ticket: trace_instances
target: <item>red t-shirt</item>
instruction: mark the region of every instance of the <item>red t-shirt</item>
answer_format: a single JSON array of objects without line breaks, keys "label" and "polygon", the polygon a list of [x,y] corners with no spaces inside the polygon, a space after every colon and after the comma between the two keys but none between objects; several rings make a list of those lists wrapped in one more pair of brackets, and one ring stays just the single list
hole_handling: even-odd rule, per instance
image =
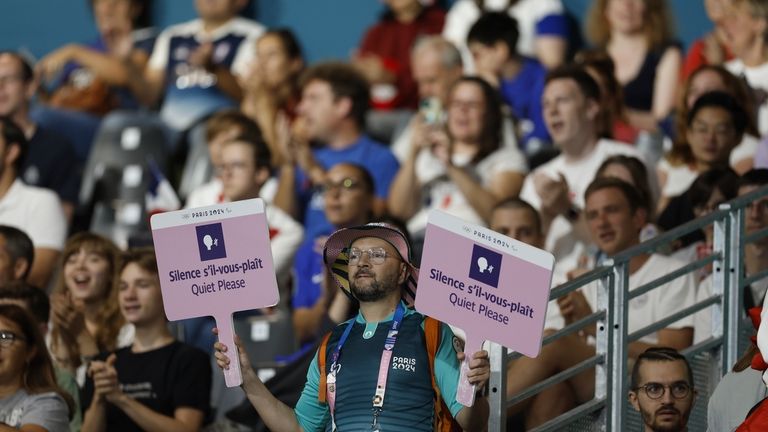
[{"label": "red t-shirt", "polygon": [[415,20],[409,23],[402,23],[392,19],[382,20],[367,31],[360,46],[360,56],[375,55],[381,59],[385,67],[396,76],[396,93],[393,99],[386,101],[374,101],[374,108],[380,109],[403,108],[417,108],[418,102],[418,93],[416,84],[412,78],[410,64],[410,54],[412,46],[419,36],[426,35],[441,34],[445,19],[445,11],[435,5],[425,8]]},{"label": "red t-shirt", "polygon": [[[685,81],[691,74],[693,72],[703,65],[709,64],[704,54],[704,38],[699,38],[691,46],[685,59],[681,72],[681,81]],[[731,60],[734,56],[725,46],[721,46],[725,53],[725,61]]]}]

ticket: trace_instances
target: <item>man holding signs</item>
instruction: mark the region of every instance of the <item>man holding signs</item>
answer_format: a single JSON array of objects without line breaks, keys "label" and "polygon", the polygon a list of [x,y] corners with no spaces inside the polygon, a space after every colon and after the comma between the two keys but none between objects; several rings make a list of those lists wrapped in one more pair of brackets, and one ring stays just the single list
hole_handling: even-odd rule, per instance
[{"label": "man holding signs", "polygon": [[[329,237],[324,252],[325,263],[341,288],[360,302],[360,311],[357,317],[337,327],[323,345],[310,366],[304,391],[294,411],[271,395],[250,366],[248,358],[236,338],[242,370],[244,391],[268,427],[273,431],[324,430],[330,424],[332,428],[342,430],[413,431],[417,430],[432,431],[435,403],[445,406],[464,430],[483,430],[487,425],[489,407],[486,399],[478,398],[473,406],[465,407],[455,401],[459,375],[459,362],[464,359],[463,353],[456,354],[452,346],[453,334],[448,326],[440,325],[439,345],[434,353],[428,351],[424,341],[424,324],[430,320],[411,309],[418,271],[410,262],[410,247],[404,235],[397,229],[385,224],[370,224],[339,230]],[[491,374],[487,351],[475,353],[469,364],[468,379],[481,390]],[[215,346],[217,362],[222,369],[228,369],[230,362],[228,347],[218,342]],[[443,400],[434,402],[433,376]]]}]

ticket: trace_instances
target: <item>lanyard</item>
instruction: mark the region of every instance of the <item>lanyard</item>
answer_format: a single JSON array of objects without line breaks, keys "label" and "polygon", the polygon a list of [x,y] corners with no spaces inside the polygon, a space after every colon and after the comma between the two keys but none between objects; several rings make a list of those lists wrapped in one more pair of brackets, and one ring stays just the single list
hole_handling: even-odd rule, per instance
[{"label": "lanyard", "polygon": [[[385,341],[381,357],[377,382],[376,390],[372,401],[374,413],[373,425],[376,425],[377,418],[382,409],[390,363],[400,326],[405,310],[403,304],[399,304],[394,314],[392,324]],[[332,426],[332,430],[336,431],[335,417],[336,375],[340,369],[340,365],[338,362],[341,350],[348,337],[355,322],[354,318],[347,325],[339,341],[332,354],[330,370],[327,377],[327,400],[331,416]]]}]

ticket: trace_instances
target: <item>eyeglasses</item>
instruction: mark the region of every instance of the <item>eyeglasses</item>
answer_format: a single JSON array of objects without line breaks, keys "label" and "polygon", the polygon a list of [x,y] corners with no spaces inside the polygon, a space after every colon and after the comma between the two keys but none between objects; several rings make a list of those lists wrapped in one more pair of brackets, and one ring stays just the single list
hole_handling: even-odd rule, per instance
[{"label": "eyeglasses", "polygon": [[641,389],[645,391],[647,397],[651,399],[660,399],[664,394],[666,389],[669,388],[672,397],[676,399],[682,399],[687,397],[691,391],[691,386],[687,383],[683,381],[679,381],[668,385],[652,382],[635,388],[634,390],[639,390]]},{"label": "eyeglasses", "polygon": [[385,259],[389,256],[386,250],[380,247],[376,247],[365,250],[354,248],[349,249],[348,256],[348,261],[349,265],[358,265],[362,258],[363,254],[367,254],[370,262],[375,265],[379,265],[384,263]]},{"label": "eyeglasses", "polygon": [[326,193],[331,192],[335,190],[347,191],[359,188],[360,183],[351,178],[345,178],[339,182],[327,182],[320,186],[321,193]]},{"label": "eyeglasses", "polygon": [[0,347],[6,348],[11,346],[15,340],[19,340],[23,341],[27,340],[25,338],[12,332],[6,331],[0,331]]}]

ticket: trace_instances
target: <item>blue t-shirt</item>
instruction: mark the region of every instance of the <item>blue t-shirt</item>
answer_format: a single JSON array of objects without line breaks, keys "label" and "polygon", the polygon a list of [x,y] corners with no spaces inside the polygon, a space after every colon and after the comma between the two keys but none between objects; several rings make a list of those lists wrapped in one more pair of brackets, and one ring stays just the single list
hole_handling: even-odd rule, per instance
[{"label": "blue t-shirt", "polygon": [[225,68],[236,75],[242,75],[247,68],[248,59],[253,57],[255,50],[255,41],[264,31],[264,27],[253,21],[237,17],[227,22],[210,34],[206,34],[202,21],[198,19],[173,26],[165,30],[158,36],[148,67],[154,70],[164,69],[165,78],[165,90],[161,114],[161,118],[174,129],[182,131],[188,129],[205,117],[221,109],[237,106],[237,102],[231,98],[219,88],[216,75],[204,69],[190,65],[188,61],[191,54],[206,40],[212,42],[212,55],[211,62],[217,67]]},{"label": "blue t-shirt", "polygon": [[536,59],[524,58],[522,67],[517,76],[510,80],[502,80],[500,90],[503,99],[510,107],[515,117],[522,122],[523,136],[521,148],[526,149],[530,140],[535,139],[548,144],[551,140],[543,116],[542,104],[541,100],[544,89],[547,71]]},{"label": "blue t-shirt", "polygon": [[[382,430],[413,431],[433,431],[434,406],[428,355],[423,335],[423,324],[424,316],[410,309],[406,309],[392,357],[383,407],[379,420]],[[372,419],[371,400],[375,390],[381,354],[393,315],[378,323],[367,323],[359,312],[349,337],[343,346],[339,360],[341,367],[337,375],[336,424],[340,430],[369,430]],[[440,345],[433,364],[436,381],[442,397],[454,418],[463,407],[455,399],[459,375],[459,365],[453,345],[454,336],[449,326],[441,325]],[[330,412],[327,404],[318,401],[318,389],[320,377],[316,355],[309,368],[306,383],[295,409],[296,418],[304,431],[315,431],[330,430]],[[337,327],[327,345],[327,354],[326,374],[330,366],[330,356],[347,322]],[[376,331],[371,335],[364,331],[374,325]]]},{"label": "blue t-shirt", "polygon": [[322,293],[323,267],[324,267],[322,254],[317,251],[315,247],[316,238],[306,238],[299,248],[294,258],[294,290],[292,298],[292,306],[294,309],[301,308],[309,308],[313,307],[320,297]]},{"label": "blue t-shirt", "polygon": [[[390,186],[399,168],[399,163],[390,150],[385,146],[362,134],[355,143],[344,149],[338,150],[323,147],[313,150],[314,158],[326,171],[337,164],[344,162],[356,164],[366,168],[373,178],[376,196],[383,199],[387,197]],[[296,192],[300,211],[304,216],[305,238],[314,238],[324,232],[333,232],[333,226],[326,220],[324,212],[324,201],[319,189],[313,186],[304,172],[299,169],[296,173]]]}]

